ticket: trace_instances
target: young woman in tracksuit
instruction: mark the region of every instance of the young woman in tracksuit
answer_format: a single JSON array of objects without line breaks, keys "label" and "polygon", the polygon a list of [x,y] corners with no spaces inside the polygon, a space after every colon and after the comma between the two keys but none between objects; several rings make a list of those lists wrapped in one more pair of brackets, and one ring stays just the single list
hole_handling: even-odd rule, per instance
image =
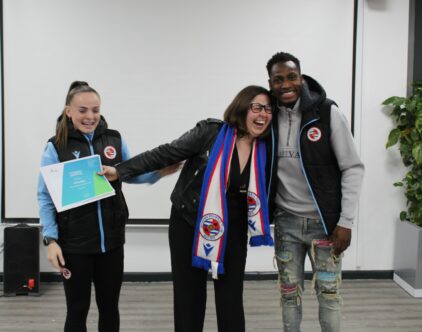
[{"label": "young woman in tracksuit", "polygon": [[[119,180],[111,183],[116,192],[115,196],[107,198],[59,213],[56,210],[41,175],[38,186],[38,197],[40,221],[43,227],[44,244],[48,247],[48,258],[53,267],[62,272],[67,306],[67,313],[64,331],[81,332],[86,331],[86,320],[89,310],[91,295],[91,283],[94,283],[96,300],[99,313],[98,330],[102,332],[119,332],[119,314],[118,303],[123,274],[125,231],[125,224],[128,218],[128,211]],[[114,165],[129,158],[128,148],[117,131],[109,129],[105,120],[100,114],[100,95],[85,82],[76,81],[71,84],[67,96],[64,110],[58,120],[56,135],[49,140],[42,156],[41,166],[67,161],[96,154],[100,155],[102,165]],[[131,179],[131,183],[155,183],[166,171],[150,173]]]}]

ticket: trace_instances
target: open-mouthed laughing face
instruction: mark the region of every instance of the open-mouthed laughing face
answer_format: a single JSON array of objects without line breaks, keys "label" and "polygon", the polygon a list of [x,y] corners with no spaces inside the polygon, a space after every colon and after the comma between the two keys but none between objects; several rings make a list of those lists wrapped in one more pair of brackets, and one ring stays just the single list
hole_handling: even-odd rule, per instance
[{"label": "open-mouthed laughing face", "polygon": [[92,92],[82,92],[76,94],[72,99],[69,105],[66,106],[66,116],[71,119],[73,124],[74,128],[85,134],[94,132],[99,123],[100,119],[100,98],[96,93]]},{"label": "open-mouthed laughing face", "polygon": [[246,127],[249,137],[256,138],[260,136],[264,133],[271,121],[272,117],[270,100],[268,96],[264,94],[259,94],[251,101],[249,109],[246,118]]},{"label": "open-mouthed laughing face", "polygon": [[271,69],[269,81],[269,85],[273,95],[277,100],[280,105],[291,107],[295,104],[297,100],[300,96],[303,82],[303,79],[301,75],[299,70],[296,65],[293,61],[288,61],[286,62],[280,62],[273,65]]}]

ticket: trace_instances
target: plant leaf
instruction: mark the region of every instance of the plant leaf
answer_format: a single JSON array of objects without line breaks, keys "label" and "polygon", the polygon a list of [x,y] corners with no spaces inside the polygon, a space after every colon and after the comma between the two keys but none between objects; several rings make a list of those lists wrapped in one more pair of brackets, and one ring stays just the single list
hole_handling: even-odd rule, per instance
[{"label": "plant leaf", "polygon": [[404,166],[408,167],[407,172],[402,180],[394,183],[394,187],[402,187],[406,198],[406,211],[400,211],[400,220],[408,220],[412,223],[417,224],[422,226],[422,82],[413,84],[413,89],[412,94],[408,97],[402,97],[392,96],[384,101],[382,105],[392,106],[390,116],[394,124],[394,128],[390,131],[386,145],[387,148],[397,144],[399,149]]},{"label": "plant leaf", "polygon": [[[422,129],[422,118],[419,114],[419,117],[417,118],[415,122],[415,126],[419,133],[421,133]],[[422,108],[421,106],[421,110],[422,112]]]},{"label": "plant leaf", "polygon": [[407,211],[401,211],[400,216],[400,220],[402,221],[406,220],[407,213],[405,212]]},{"label": "plant leaf", "polygon": [[396,128],[390,131],[392,132],[389,133],[388,140],[386,146],[386,148],[388,148],[396,144],[397,143],[400,136],[400,129]]},{"label": "plant leaf", "polygon": [[399,106],[403,104],[406,99],[407,98],[395,96],[393,96],[389,98],[385,100],[384,100],[382,104],[384,105],[388,105]]},{"label": "plant leaf", "polygon": [[422,162],[422,143],[418,143],[420,144],[415,145],[412,150],[412,154],[417,164],[421,164]]}]

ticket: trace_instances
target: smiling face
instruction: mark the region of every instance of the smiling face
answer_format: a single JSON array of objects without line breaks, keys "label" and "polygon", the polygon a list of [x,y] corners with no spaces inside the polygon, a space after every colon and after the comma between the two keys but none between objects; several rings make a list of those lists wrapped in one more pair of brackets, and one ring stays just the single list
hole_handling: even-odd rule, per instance
[{"label": "smiling face", "polygon": [[268,82],[273,94],[277,99],[279,104],[285,106],[292,107],[300,96],[303,80],[299,70],[296,65],[293,61],[289,61],[285,62],[279,62],[274,64],[271,69],[269,81]]},{"label": "smiling face", "polygon": [[100,99],[98,95],[93,92],[82,92],[74,95],[69,105],[66,106],[66,116],[71,119],[73,124],[74,128],[85,134],[94,132],[100,120]]},{"label": "smiling face", "polygon": [[246,118],[246,127],[248,134],[251,138],[256,138],[262,135],[265,131],[270,123],[272,118],[272,114],[266,112],[262,106],[266,106],[270,105],[270,100],[268,96],[264,94],[259,94],[252,100],[250,104],[261,104],[261,111],[254,113],[250,106]]}]

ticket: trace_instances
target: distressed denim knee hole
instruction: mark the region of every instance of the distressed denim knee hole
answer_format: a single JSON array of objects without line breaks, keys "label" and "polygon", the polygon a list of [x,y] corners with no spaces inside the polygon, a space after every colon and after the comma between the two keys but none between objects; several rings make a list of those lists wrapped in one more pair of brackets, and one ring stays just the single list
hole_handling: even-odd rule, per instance
[{"label": "distressed denim knee hole", "polygon": [[338,293],[336,289],[332,291],[324,291],[319,293],[318,295],[318,299],[320,306],[326,309],[331,310],[340,310],[341,307],[343,303],[342,298]]},{"label": "distressed denim knee hole", "polygon": [[287,263],[291,261],[292,261],[292,253],[286,250],[281,250],[279,254],[277,255],[277,259],[282,263]]},{"label": "distressed denim knee hole", "polygon": [[281,300],[281,304],[285,306],[295,307],[300,305],[301,303],[301,295],[302,291],[300,286],[299,285],[294,283],[290,284],[289,283],[285,283],[280,285]]},{"label": "distressed denim knee hole", "polygon": [[289,264],[293,259],[292,254],[290,251],[281,249],[275,256],[279,272],[279,285],[292,282],[293,275],[289,269]]},{"label": "distressed denim knee hole", "polygon": [[315,240],[312,242],[311,257],[314,262],[316,271],[324,271],[340,273],[341,269],[341,263],[343,255],[335,256],[333,250],[332,243],[327,240]]},{"label": "distressed denim knee hole", "polygon": [[339,274],[335,272],[325,271],[320,271],[315,273],[314,278],[314,288],[317,292],[318,296],[320,294],[337,294],[341,281],[341,278]]}]

